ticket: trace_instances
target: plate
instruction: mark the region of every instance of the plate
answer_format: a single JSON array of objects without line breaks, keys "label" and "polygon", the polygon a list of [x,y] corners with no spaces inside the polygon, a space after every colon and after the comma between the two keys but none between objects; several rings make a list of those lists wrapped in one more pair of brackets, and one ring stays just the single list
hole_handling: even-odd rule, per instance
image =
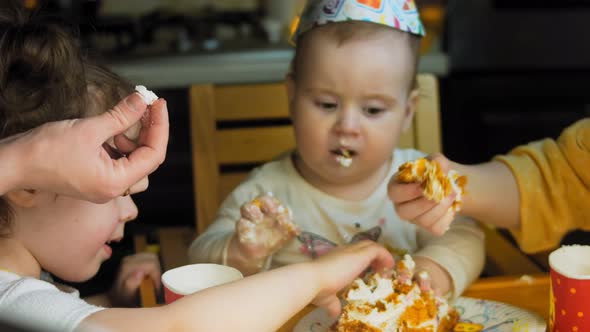
[{"label": "plate", "polygon": [[[542,317],[537,314],[530,311],[499,302],[471,298],[463,297],[459,297],[453,304],[460,314],[460,323],[456,326],[455,331],[468,332],[544,332],[546,329],[546,323]],[[293,332],[323,332],[327,331],[329,326],[333,324],[334,320],[330,318],[323,309],[317,308],[302,318],[294,328]]]}]

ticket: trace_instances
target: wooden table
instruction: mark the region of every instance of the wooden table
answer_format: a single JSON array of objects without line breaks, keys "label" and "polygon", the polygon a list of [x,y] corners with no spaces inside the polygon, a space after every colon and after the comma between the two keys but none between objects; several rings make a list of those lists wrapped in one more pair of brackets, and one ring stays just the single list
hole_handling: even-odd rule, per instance
[{"label": "wooden table", "polygon": [[[510,276],[506,277],[495,277],[479,279],[468,288],[462,296],[483,299],[492,300],[502,302],[532,311],[541,315],[547,322],[549,317],[549,278],[548,274],[539,274],[526,278],[514,277]],[[297,322],[314,308],[311,304],[305,308],[279,329],[278,332],[291,332]]]}]

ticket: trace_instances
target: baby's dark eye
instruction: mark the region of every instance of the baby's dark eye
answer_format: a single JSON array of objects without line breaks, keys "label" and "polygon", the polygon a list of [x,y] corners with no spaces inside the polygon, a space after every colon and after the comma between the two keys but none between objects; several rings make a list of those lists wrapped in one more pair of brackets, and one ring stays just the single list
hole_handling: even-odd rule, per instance
[{"label": "baby's dark eye", "polygon": [[328,102],[319,102],[319,101],[315,103],[318,107],[323,109],[330,110],[336,109],[337,105],[336,103]]},{"label": "baby's dark eye", "polygon": [[365,113],[371,116],[379,115],[380,114],[384,112],[385,110],[384,108],[372,107],[369,107],[365,108]]}]

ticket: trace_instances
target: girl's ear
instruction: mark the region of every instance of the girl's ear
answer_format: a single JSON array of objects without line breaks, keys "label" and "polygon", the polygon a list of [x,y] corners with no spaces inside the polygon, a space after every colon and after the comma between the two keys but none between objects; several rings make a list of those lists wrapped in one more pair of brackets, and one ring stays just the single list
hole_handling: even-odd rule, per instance
[{"label": "girl's ear", "polygon": [[403,131],[404,132],[408,130],[412,124],[414,114],[417,110],[418,103],[420,98],[420,93],[418,89],[415,89],[410,92],[407,103],[405,113]]},{"label": "girl's ear", "polygon": [[25,189],[17,190],[9,192],[3,196],[13,205],[18,206],[24,208],[29,208],[34,207],[37,203],[38,196],[39,192],[35,190]]}]

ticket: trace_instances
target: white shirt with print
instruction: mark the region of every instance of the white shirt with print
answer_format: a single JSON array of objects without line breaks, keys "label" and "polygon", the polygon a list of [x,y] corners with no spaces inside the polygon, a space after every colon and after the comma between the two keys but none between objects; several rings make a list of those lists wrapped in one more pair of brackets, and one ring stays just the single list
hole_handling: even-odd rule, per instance
[{"label": "white shirt with print", "polygon": [[303,230],[302,235],[294,239],[270,258],[266,268],[272,268],[284,265],[305,261],[337,245],[345,244],[362,237],[368,237],[390,248],[408,252],[414,256],[423,256],[432,259],[444,268],[452,278],[454,289],[453,296],[459,296],[468,285],[478,277],[483,267],[484,259],[484,235],[480,228],[471,220],[458,216],[453,222],[450,229],[442,236],[438,237],[410,223],[400,219],[387,195],[387,182],[401,164],[425,156],[421,152],[411,149],[403,150],[394,150],[394,155],[387,179],[366,199],[359,201],[350,201],[337,198],[322,192],[305,181],[295,169],[291,154],[279,160],[267,163],[252,171],[248,179],[237,187],[223,202],[213,224],[193,242],[189,250],[189,256],[192,262],[203,262],[224,263],[224,255],[240,215],[240,206],[245,203],[266,192],[271,192],[285,205],[293,210],[294,222]]}]

